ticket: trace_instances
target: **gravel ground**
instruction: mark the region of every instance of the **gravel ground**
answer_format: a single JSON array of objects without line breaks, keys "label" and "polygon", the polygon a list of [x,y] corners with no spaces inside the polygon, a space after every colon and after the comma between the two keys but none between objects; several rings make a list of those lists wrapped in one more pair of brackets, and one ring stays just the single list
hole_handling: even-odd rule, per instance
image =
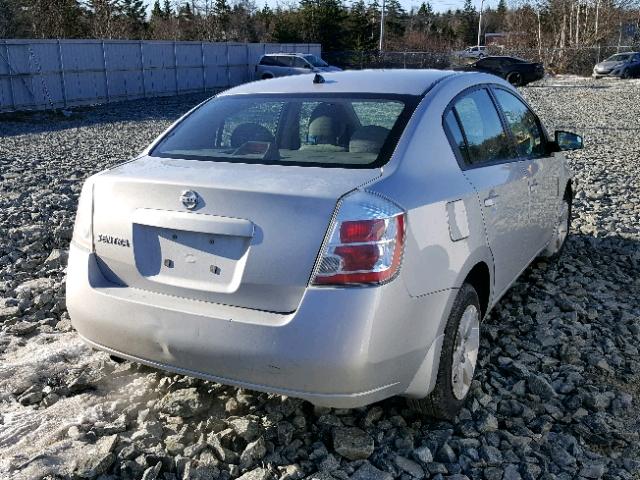
[{"label": "gravel ground", "polygon": [[639,346],[640,342],[640,139],[640,81],[602,82],[573,78],[552,80],[522,90],[549,127],[569,127],[585,135],[587,147],[568,156],[578,179],[572,235],[558,263],[539,262],[530,267],[484,323],[480,365],[466,406],[455,423],[434,422],[407,411],[401,399],[392,399],[366,408],[350,410],[315,408],[307,402],[253,392],[168,374],[126,362],[119,364],[83,345],[72,330],[64,305],[65,260],[82,179],[130,157],[200,98],[188,97],[150,100],[78,110],[69,117],[40,114],[0,118],[0,332],[0,478],[205,479],[335,479],[374,480],[426,478],[547,479],[640,478]]}]

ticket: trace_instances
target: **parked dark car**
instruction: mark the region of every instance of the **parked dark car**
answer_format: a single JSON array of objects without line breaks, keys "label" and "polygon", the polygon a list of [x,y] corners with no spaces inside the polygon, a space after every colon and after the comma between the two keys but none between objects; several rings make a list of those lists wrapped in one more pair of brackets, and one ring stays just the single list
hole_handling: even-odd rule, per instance
[{"label": "parked dark car", "polygon": [[457,70],[475,71],[480,71],[493,74],[501,77],[508,81],[513,85],[518,86],[522,86],[532,82],[543,78],[544,74],[544,67],[541,63],[529,62],[520,58],[505,56],[490,56],[481,59],[469,65],[458,68]]}]

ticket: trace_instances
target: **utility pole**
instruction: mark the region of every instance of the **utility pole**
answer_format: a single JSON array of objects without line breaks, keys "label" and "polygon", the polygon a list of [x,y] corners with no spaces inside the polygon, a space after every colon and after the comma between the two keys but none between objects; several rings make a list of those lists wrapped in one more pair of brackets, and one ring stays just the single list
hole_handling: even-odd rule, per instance
[{"label": "utility pole", "polygon": [[484,0],[481,0],[480,11],[478,29],[477,42],[477,46],[479,47],[481,46],[480,41],[481,43],[481,34],[482,20],[483,8]]},{"label": "utility pole", "polygon": [[384,26],[385,4],[385,0],[382,0],[381,14],[380,25],[379,48],[379,52],[382,53],[383,49],[384,37]]}]

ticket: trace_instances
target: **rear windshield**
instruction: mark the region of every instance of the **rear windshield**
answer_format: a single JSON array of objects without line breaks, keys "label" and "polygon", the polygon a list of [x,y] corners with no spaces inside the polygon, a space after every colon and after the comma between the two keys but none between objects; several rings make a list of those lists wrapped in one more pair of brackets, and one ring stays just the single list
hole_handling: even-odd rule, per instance
[{"label": "rear windshield", "polygon": [[368,168],[380,166],[387,162],[395,145],[418,101],[418,97],[401,95],[297,95],[243,95],[215,98],[200,106],[167,134],[151,152],[152,156],[222,162],[255,163],[286,165]]}]

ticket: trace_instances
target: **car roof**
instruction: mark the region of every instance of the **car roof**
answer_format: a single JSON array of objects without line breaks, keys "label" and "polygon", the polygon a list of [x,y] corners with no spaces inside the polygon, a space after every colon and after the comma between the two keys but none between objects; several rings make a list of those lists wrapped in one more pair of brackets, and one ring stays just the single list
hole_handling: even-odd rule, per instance
[{"label": "car roof", "polygon": [[269,53],[262,55],[265,56],[305,56],[312,55],[314,54],[306,53],[284,52],[281,52],[279,53]]},{"label": "car roof", "polygon": [[367,93],[421,95],[434,84],[444,78],[454,75],[459,75],[459,72],[439,70],[381,69],[374,70],[351,70],[336,72],[322,72],[321,76],[325,79],[325,83],[313,83],[315,74],[305,74],[251,82],[230,89],[220,94],[220,96],[245,94],[278,93]]}]

